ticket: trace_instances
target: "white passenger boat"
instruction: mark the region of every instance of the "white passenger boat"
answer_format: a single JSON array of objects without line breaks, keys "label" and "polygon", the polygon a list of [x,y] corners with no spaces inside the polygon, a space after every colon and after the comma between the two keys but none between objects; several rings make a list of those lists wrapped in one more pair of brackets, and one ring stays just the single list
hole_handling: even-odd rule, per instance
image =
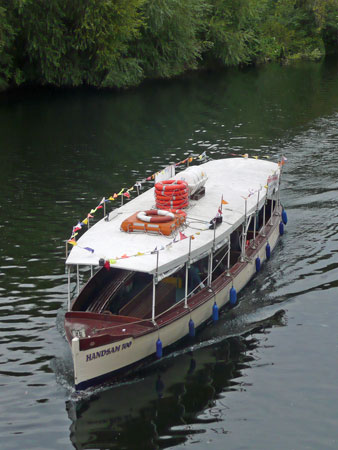
[{"label": "white passenger boat", "polygon": [[[161,357],[168,347],[188,335],[194,336],[196,328],[209,321],[218,319],[218,310],[228,303],[237,304],[237,294],[260,268],[275,246],[287,220],[286,214],[281,205],[279,193],[282,164],[247,157],[216,160],[190,167],[167,180],[157,182],[154,187],[107,214],[75,241],[75,234],[69,242],[74,245],[67,257],[69,289],[68,310],[65,316],[65,331],[72,351],[76,389],[81,389],[126,372],[148,359]],[[81,266],[89,266],[92,275],[80,292],[79,285],[79,271]],[[77,276],[77,297],[71,301],[70,286],[72,266]]]}]

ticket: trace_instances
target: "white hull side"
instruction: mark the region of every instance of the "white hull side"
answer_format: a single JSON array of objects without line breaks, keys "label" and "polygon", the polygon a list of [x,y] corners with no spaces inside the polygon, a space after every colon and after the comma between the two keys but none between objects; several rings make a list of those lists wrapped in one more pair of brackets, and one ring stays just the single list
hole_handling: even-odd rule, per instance
[{"label": "white hull side", "polygon": [[[229,294],[232,284],[238,293],[256,273],[256,265],[255,260],[258,255],[263,263],[266,259],[266,243],[264,243],[257,253],[237,275],[233,278],[232,283],[228,283],[224,288],[199,307],[194,310],[190,313],[159,329],[145,335],[135,338],[130,337],[111,344],[105,345],[88,350],[82,351],[79,350],[79,339],[75,337],[72,341],[72,351],[74,366],[75,384],[77,388],[82,388],[95,383],[95,379],[129,366],[150,356],[156,353],[156,343],[158,338],[161,339],[163,348],[164,348],[178,341],[189,333],[189,323],[190,317],[193,321],[196,328],[211,318],[212,314],[212,310],[215,300],[219,308],[229,302]],[[279,237],[279,226],[280,216],[273,216],[274,221],[273,230],[269,237],[268,241],[272,250],[275,247]],[[277,225],[275,221],[279,221]]]}]

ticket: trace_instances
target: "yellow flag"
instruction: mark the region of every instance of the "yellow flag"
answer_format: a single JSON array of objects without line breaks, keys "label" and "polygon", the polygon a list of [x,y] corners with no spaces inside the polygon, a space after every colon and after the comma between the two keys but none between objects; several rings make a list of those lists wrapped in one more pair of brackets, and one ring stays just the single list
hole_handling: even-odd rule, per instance
[{"label": "yellow flag", "polygon": [[68,243],[74,246],[78,245],[77,244],[77,242],[73,239],[71,240],[69,240]]},{"label": "yellow flag", "polygon": [[115,264],[116,262],[116,260],[114,259],[110,259],[109,262],[111,264]]},{"label": "yellow flag", "polygon": [[87,218],[83,220],[82,223],[86,225],[88,224],[88,218]]},{"label": "yellow flag", "polygon": [[137,252],[137,256],[141,256],[145,254],[141,252]]},{"label": "yellow flag", "polygon": [[121,190],[117,195],[121,195],[123,193],[124,189],[123,187]]}]

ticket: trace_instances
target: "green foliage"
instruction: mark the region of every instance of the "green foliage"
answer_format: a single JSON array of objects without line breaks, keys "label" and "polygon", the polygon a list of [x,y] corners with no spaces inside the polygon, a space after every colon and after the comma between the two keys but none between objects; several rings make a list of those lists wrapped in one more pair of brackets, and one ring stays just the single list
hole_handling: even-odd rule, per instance
[{"label": "green foliage", "polygon": [[142,34],[140,39],[136,44],[136,55],[141,59],[141,63],[145,76],[150,77],[169,77],[177,75],[187,70],[196,68],[202,52],[208,44],[199,38],[199,34],[204,30],[205,26],[203,19],[208,6],[204,0],[147,0],[144,5],[143,10],[143,14],[145,18],[145,24],[142,28]]},{"label": "green foliage", "polygon": [[210,0],[211,10],[208,20],[208,30],[206,35],[207,39],[213,43],[208,58],[215,59],[228,66],[249,63],[252,59],[252,52],[256,39],[252,25],[258,18],[255,8],[255,2],[250,0],[239,0],[235,1],[229,0]]},{"label": "green foliage", "polygon": [[10,51],[14,38],[14,32],[12,27],[8,20],[6,13],[6,9],[0,6],[0,91],[5,89],[13,76],[14,69],[13,66],[13,57]]},{"label": "green foliage", "polygon": [[257,63],[272,60],[287,60],[304,57],[315,59],[338,48],[338,0],[78,0],[1,0],[0,13],[0,90],[12,85],[19,85],[24,83],[49,84],[60,86],[78,86],[84,84],[100,87],[112,87],[123,88],[139,84],[143,79],[156,77],[169,78],[200,67],[208,67],[218,64],[227,66]]}]

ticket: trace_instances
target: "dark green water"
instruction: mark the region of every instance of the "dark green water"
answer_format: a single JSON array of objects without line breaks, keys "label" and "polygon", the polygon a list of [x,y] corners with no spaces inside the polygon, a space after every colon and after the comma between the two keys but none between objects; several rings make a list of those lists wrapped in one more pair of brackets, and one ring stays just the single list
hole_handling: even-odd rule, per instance
[{"label": "dark green water", "polygon": [[[184,447],[225,449],[338,449],[337,379],[338,359],[338,62],[332,60],[321,63],[304,63],[287,67],[272,65],[262,68],[211,74],[205,73],[166,83],[149,83],[137,90],[124,93],[85,91],[36,91],[11,93],[0,97],[0,379],[1,393],[0,434],[2,449],[120,449]],[[70,235],[72,227],[106,196],[132,184],[166,165],[205,151],[212,159],[245,152],[252,156],[270,156],[274,161],[283,154],[289,159],[285,167],[282,199],[289,216],[287,231],[270,261],[240,296],[240,304],[166,358],[135,375],[134,379],[118,385],[108,385],[80,395],[73,391],[71,360],[62,325],[67,299],[67,288],[64,267],[64,242]]]}]

